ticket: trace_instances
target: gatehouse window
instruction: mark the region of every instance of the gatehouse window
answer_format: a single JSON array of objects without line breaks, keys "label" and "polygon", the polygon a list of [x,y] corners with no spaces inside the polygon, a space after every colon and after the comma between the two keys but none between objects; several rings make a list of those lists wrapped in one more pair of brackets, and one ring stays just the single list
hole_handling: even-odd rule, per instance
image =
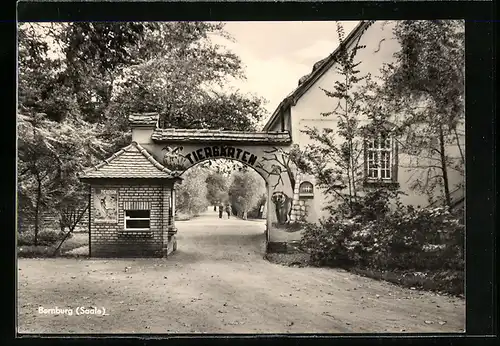
[{"label": "gatehouse window", "polygon": [[299,196],[302,197],[312,197],[314,194],[313,188],[313,184],[311,182],[305,181],[301,183],[299,187]]},{"label": "gatehouse window", "polygon": [[150,231],[150,210],[125,210],[125,230],[138,231]]}]

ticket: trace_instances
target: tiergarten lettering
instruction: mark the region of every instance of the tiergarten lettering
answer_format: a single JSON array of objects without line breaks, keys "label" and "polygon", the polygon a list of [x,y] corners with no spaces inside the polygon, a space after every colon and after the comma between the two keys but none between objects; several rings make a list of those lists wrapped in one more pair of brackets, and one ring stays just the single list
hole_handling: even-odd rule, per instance
[{"label": "tiergarten lettering", "polygon": [[257,156],[247,151],[242,149],[229,146],[210,146],[193,151],[184,157],[189,160],[192,165],[203,160],[210,158],[231,158],[242,161],[248,164],[253,166],[257,160]]}]

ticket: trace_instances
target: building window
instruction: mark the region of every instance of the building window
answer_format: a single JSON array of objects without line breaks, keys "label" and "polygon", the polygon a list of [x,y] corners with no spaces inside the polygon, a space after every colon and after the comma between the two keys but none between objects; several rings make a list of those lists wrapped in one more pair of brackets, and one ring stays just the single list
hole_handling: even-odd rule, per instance
[{"label": "building window", "polygon": [[150,210],[125,210],[125,231],[150,231]]},{"label": "building window", "polygon": [[309,182],[305,181],[306,182],[302,182],[299,187],[299,196],[304,197],[312,197],[314,194],[313,188],[313,184]]},{"label": "building window", "polygon": [[370,137],[365,140],[365,175],[367,183],[379,182],[382,183],[397,183],[397,150],[395,141],[388,134],[378,134],[378,135]]}]

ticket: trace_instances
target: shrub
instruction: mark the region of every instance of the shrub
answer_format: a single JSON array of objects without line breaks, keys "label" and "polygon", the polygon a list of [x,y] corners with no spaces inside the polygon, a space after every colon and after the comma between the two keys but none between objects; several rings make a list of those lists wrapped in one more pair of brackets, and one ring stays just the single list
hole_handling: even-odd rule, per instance
[{"label": "shrub", "polygon": [[388,218],[384,221],[392,231],[387,240],[387,247],[393,258],[391,266],[400,268],[431,269],[443,268],[450,269],[463,269],[464,225],[444,208],[423,208],[410,210],[404,215],[398,214]]},{"label": "shrub", "polygon": [[386,213],[384,217],[369,221],[364,218],[340,219],[331,218],[318,224],[307,224],[300,244],[311,252],[311,261],[319,265],[340,266],[353,265],[361,267],[370,267],[384,270],[391,269],[404,270],[408,269],[417,270],[426,269],[463,270],[464,266],[463,256],[464,242],[464,225],[444,208],[433,208],[415,209],[409,208]]},{"label": "shrub", "polygon": [[[58,242],[62,240],[65,236],[67,232],[62,232],[58,230],[50,229],[43,229],[38,234],[38,245],[53,245]],[[18,233],[17,246],[29,246],[34,245],[35,236],[34,231],[29,230],[24,232]],[[68,237],[68,239],[72,237],[72,233]]]},{"label": "shrub", "polygon": [[26,246],[34,244],[34,232],[30,231],[25,231],[23,232],[19,232],[17,238],[17,245],[20,246]]},{"label": "shrub", "polygon": [[49,246],[20,246],[22,247],[18,247],[18,249],[17,254],[19,258],[40,258],[53,257],[54,249],[53,247]]},{"label": "shrub", "polygon": [[353,218],[361,222],[367,222],[382,219],[391,211],[391,206],[390,208],[391,201],[396,200],[400,192],[388,190],[389,189],[379,188],[380,189],[371,190],[362,196],[358,196],[356,200],[351,203],[347,200],[343,201],[337,206],[336,206],[331,209],[333,216],[341,219],[348,218]]},{"label": "shrub", "polygon": [[267,199],[267,195],[265,194],[263,194],[259,199],[255,205],[248,213],[248,218],[260,218],[262,217],[260,211],[261,207],[266,203]]},{"label": "shrub", "polygon": [[319,265],[341,266],[351,265],[356,256],[350,256],[350,250],[345,241],[352,237],[353,232],[359,231],[360,224],[352,222],[340,222],[333,218],[325,220],[321,220],[319,224],[307,224],[301,239],[300,246],[305,249],[310,253],[310,258],[312,262]]}]

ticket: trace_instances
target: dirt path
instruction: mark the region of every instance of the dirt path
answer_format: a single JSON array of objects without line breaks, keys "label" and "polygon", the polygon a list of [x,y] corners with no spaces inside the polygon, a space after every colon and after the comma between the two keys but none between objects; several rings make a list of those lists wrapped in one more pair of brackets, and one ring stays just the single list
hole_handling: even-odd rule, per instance
[{"label": "dirt path", "polygon": [[[328,333],[363,332],[462,332],[465,324],[465,300],[414,290],[410,290],[338,270],[322,268],[291,268],[270,263],[264,260],[264,221],[220,220],[212,210],[200,218],[179,223],[178,251],[167,259],[112,259],[108,260],[44,259],[19,259],[18,320],[19,332],[44,333]],[[42,314],[38,312],[39,305],[45,308],[105,307],[107,316],[86,315],[88,316]]]}]

